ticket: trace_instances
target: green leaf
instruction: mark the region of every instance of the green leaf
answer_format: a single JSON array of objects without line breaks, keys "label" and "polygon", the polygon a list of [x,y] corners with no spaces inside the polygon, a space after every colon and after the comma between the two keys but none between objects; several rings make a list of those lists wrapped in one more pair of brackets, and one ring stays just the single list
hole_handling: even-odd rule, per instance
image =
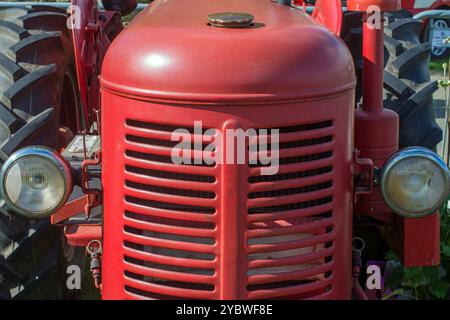
[{"label": "green leaf", "polygon": [[449,288],[449,283],[443,280],[439,280],[432,282],[429,287],[429,292],[438,298],[442,299],[445,298],[448,292]]},{"label": "green leaf", "polygon": [[449,198],[443,205],[440,210],[441,214],[445,215],[448,214],[448,204]]},{"label": "green leaf", "polygon": [[419,267],[416,267],[412,268],[406,268],[404,269],[405,277],[403,282],[401,283],[405,286],[407,286],[413,288],[417,288],[420,286],[425,286],[429,284],[430,282],[426,276],[423,270],[423,268]]},{"label": "green leaf", "polygon": [[424,277],[426,278],[428,282],[432,282],[435,280],[439,279],[441,276],[440,268],[438,267],[424,267],[423,270]]},{"label": "green leaf", "polygon": [[448,256],[450,257],[450,246],[448,245],[444,245],[442,249],[442,251],[443,255]]},{"label": "green leaf", "polygon": [[421,276],[423,272],[423,269],[420,267],[411,267],[407,268],[404,268],[404,270],[405,278],[410,279],[415,279]]},{"label": "green leaf", "polygon": [[393,271],[385,281],[385,286],[391,289],[392,290],[398,287],[402,283],[404,276],[404,271],[402,267],[398,267],[393,270]]},{"label": "green leaf", "polygon": [[404,289],[400,288],[401,289],[397,289],[391,293],[382,297],[382,300],[388,300],[392,298],[403,294],[405,291]]},{"label": "green leaf", "polygon": [[385,258],[387,260],[398,260],[397,256],[396,255],[393,251],[388,251],[387,253],[386,251]]}]

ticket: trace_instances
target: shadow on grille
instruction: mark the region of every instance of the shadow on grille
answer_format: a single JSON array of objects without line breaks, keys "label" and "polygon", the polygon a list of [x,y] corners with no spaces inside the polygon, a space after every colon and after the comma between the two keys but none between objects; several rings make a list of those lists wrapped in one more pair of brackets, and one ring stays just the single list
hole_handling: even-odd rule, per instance
[{"label": "shadow on grille", "polygon": [[134,258],[127,256],[124,257],[125,262],[142,267],[147,267],[149,268],[175,272],[198,275],[205,275],[212,276],[216,273],[214,269],[187,268],[187,267],[163,264],[152,262],[142,260]]},{"label": "shadow on grille", "polygon": [[125,184],[127,187],[143,191],[179,196],[198,198],[214,199],[216,196],[214,192],[199,191],[173,188],[157,186],[146,184],[139,183],[127,180],[126,179]]},{"label": "shadow on grille", "polygon": [[197,260],[213,261],[215,258],[215,254],[197,252],[193,252],[185,250],[178,250],[165,248],[161,247],[142,245],[138,244],[128,241],[124,241],[124,246],[131,249],[163,256],[179,258]]},{"label": "shadow on grille", "polygon": [[294,257],[312,253],[326,252],[321,250],[333,247],[332,234],[334,230],[332,216],[332,211],[326,213],[311,217],[277,221],[254,224],[250,230],[260,229],[279,229],[298,226],[319,221],[323,221],[328,222],[327,225],[319,230],[311,230],[300,233],[293,233],[289,234],[254,238],[250,238],[247,242],[249,246],[266,245],[270,245],[271,249],[267,249],[262,252],[249,254],[249,261],[260,260],[269,260]]},{"label": "shadow on grille", "polygon": [[145,231],[132,227],[125,225],[123,230],[128,233],[144,237],[151,238],[176,241],[181,242],[195,243],[209,245],[215,245],[215,239],[213,238],[195,237],[175,234],[165,233],[153,231]]},{"label": "shadow on grille", "polygon": [[173,295],[165,295],[151,292],[131,287],[126,285],[125,287],[125,291],[133,295],[139,296],[141,298],[153,300],[189,300],[188,298],[180,297]]},{"label": "shadow on grille", "polygon": [[136,280],[159,285],[176,288],[182,289],[186,289],[204,291],[214,291],[214,285],[208,284],[193,283],[177,281],[153,277],[149,277],[137,274],[129,271],[125,271],[125,276]]},{"label": "shadow on grille", "polygon": [[159,170],[155,170],[147,169],[126,165],[125,170],[128,172],[146,176],[166,179],[175,180],[188,181],[192,181],[206,183],[214,183],[216,180],[214,176],[197,175],[191,174],[178,173],[170,172]]},{"label": "shadow on grille", "polygon": [[214,214],[216,211],[214,207],[204,207],[181,204],[170,203],[164,202],[147,200],[129,196],[125,196],[125,201],[129,203],[150,208],[161,209],[170,211],[185,212],[199,213],[206,214]]},{"label": "shadow on grille", "polygon": [[[181,142],[177,140],[176,141],[151,138],[137,136],[135,135],[127,134],[126,137],[126,141],[143,144],[157,146],[167,147],[172,148],[176,146]],[[211,142],[202,140],[204,141],[199,141],[199,143],[194,143],[194,140],[192,143],[192,150],[205,150],[205,146],[207,146],[211,144]],[[212,144],[208,149],[208,151],[215,151],[215,148]]]},{"label": "shadow on grille", "polygon": [[249,214],[260,214],[265,213],[278,212],[294,210],[308,208],[317,206],[332,202],[333,199],[331,195],[328,197],[320,198],[320,199],[295,203],[284,205],[271,206],[255,208],[249,208],[248,211]]},{"label": "shadow on grille", "polygon": [[[301,134],[301,132],[322,129],[332,127],[334,121],[330,120],[311,124],[306,124],[290,126],[265,130],[265,132],[269,132],[274,129],[279,131],[279,137],[281,142],[277,143],[270,143],[270,136],[272,135],[266,133],[267,140],[259,141],[248,145],[248,150],[254,151],[270,151],[275,148],[281,150],[285,149],[304,148],[310,146],[314,146],[328,143],[333,141],[333,136],[331,135],[321,136],[305,139],[294,140],[290,137],[289,141],[283,141],[283,134],[293,134],[297,133]],[[283,165],[313,161],[328,158],[332,156],[332,152],[330,151],[319,153],[292,157],[282,158],[279,159],[279,165]],[[271,165],[271,163],[261,163],[261,159],[257,159],[257,161],[249,161],[248,166],[252,168],[259,167],[266,167]],[[260,136],[257,134],[256,138]]]},{"label": "shadow on grille", "polygon": [[248,182],[250,183],[269,182],[289,180],[303,178],[310,177],[323,174],[332,172],[333,168],[334,167],[330,166],[300,172],[296,172],[281,174],[272,175],[252,176],[248,178]]},{"label": "shadow on grille", "polygon": [[[328,144],[333,141],[332,129],[326,129],[333,126],[333,121],[324,121],[316,123],[279,128],[280,136],[280,143],[271,145],[258,145],[259,152],[269,148],[292,149],[284,158],[279,159],[279,166],[295,165],[290,173],[286,168],[280,174],[252,176],[248,177],[248,182],[254,190],[248,194],[248,214],[253,215],[247,226],[248,265],[247,274],[249,278],[247,287],[248,291],[262,297],[266,295],[265,291],[288,289],[287,293],[276,298],[293,299],[311,298],[331,291],[330,281],[334,251],[335,223],[331,204],[333,200],[333,179],[331,174],[334,168],[331,161],[323,161],[315,168],[308,165],[308,170],[300,170],[305,166],[299,164],[333,158],[332,144]],[[254,164],[249,163],[250,168],[271,166],[260,163]],[[267,205],[271,197],[282,204]],[[255,203],[265,198],[264,206],[255,207]],[[300,132],[318,130],[307,134]],[[250,150],[254,150],[256,145],[252,145]],[[263,213],[261,220],[257,217]],[[308,155],[308,147],[312,148]]]},{"label": "shadow on grille", "polygon": [[139,221],[166,225],[171,226],[188,228],[205,229],[211,230],[215,229],[215,223],[196,221],[191,221],[179,220],[170,218],[166,218],[155,216],[145,215],[128,211],[125,211],[125,217]]},{"label": "shadow on grille", "polygon": [[323,183],[312,185],[301,187],[293,188],[278,190],[273,190],[261,192],[257,192],[249,193],[248,196],[249,199],[261,198],[265,198],[278,197],[299,194],[308,193],[321,190],[327,189],[332,187],[332,181],[328,181]]},{"label": "shadow on grille", "polygon": [[[126,121],[126,125],[133,127],[151,130],[166,132],[173,132],[181,128],[179,127],[181,126],[164,124],[157,123],[153,123],[145,122],[137,120],[127,119]],[[202,127],[202,135],[212,135],[216,134],[215,129],[204,127]],[[184,124],[182,128],[190,132],[188,133],[194,134],[194,127],[186,127]]]},{"label": "shadow on grille", "polygon": [[203,158],[201,163],[196,163],[192,160],[191,163],[186,163],[182,161],[187,159],[175,157],[158,155],[129,150],[125,150],[125,154],[129,157],[147,161],[157,162],[169,164],[173,164],[176,162],[181,163],[178,165],[187,166],[193,166],[210,167],[214,167],[217,165],[214,163],[206,163]]},{"label": "shadow on grille", "polygon": [[[326,152],[319,153],[317,154],[313,154],[301,156],[292,157],[284,158],[279,159],[279,165],[284,165],[309,162],[330,158],[334,155],[332,151],[328,151]],[[260,167],[268,167],[272,164],[262,164],[262,163],[258,161],[258,163],[247,165],[251,168]]]},{"label": "shadow on grille", "polygon": [[[284,288],[292,287],[302,285],[313,284],[318,281],[313,279],[309,280],[305,279],[306,280],[294,280],[278,282],[271,283],[265,284],[258,284],[246,286],[248,291],[269,290]],[[287,296],[281,296],[276,299],[287,299],[287,300],[296,298],[299,299],[305,299],[309,297],[312,297],[317,295],[322,294],[331,290],[331,286],[327,286],[321,290],[317,290],[306,293],[300,294],[295,294]],[[327,279],[331,277],[332,273],[324,273],[317,276],[323,280]]]},{"label": "shadow on grille", "polygon": [[277,143],[266,143],[258,145],[249,145],[249,150],[253,150],[252,149],[258,147],[257,151],[258,150],[261,151],[265,151],[270,150],[275,148],[282,149],[296,148],[310,146],[317,145],[330,142],[333,140],[333,136],[325,136],[327,137],[316,138],[297,141],[283,142],[277,144]]},{"label": "shadow on grille", "polygon": [[[330,219],[333,217],[332,211],[329,211],[320,213],[308,215],[307,217],[303,217],[293,218],[285,220],[278,220],[259,222],[255,222],[249,223],[248,228],[249,230],[258,229],[275,229],[291,227],[297,225],[299,225],[303,223],[314,222]],[[249,244],[252,244],[253,239],[249,239]],[[270,239],[276,238],[275,236]],[[265,239],[260,237],[259,239]]]},{"label": "shadow on grille", "polygon": [[332,120],[326,120],[328,121],[316,122],[318,123],[305,124],[289,126],[279,128],[275,127],[269,129],[279,129],[279,133],[281,134],[285,133],[289,133],[305,131],[320,129],[330,127],[334,124]]},{"label": "shadow on grille", "polygon": [[[260,262],[260,267],[254,268],[250,268],[246,271],[249,277],[267,277],[262,283],[250,283],[247,288],[249,291],[293,287],[291,286],[305,285],[320,282],[331,276],[333,257],[333,242],[320,243],[316,245],[302,248],[262,253],[250,255],[249,260],[257,263]],[[285,237],[283,242],[288,241],[293,242],[297,238],[303,240],[302,235],[290,235]],[[282,261],[285,263],[279,263],[275,265],[269,263],[278,261]],[[259,243],[269,243],[266,241],[261,241],[261,239],[257,239]]]}]

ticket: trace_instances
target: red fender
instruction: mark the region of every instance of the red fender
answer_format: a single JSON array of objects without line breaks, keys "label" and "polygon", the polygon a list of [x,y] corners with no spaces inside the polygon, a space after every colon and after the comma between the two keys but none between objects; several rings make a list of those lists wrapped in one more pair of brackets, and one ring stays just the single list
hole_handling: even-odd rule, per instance
[{"label": "red fender", "polygon": [[317,0],[315,6],[312,16],[315,20],[322,24],[326,26],[329,30],[337,35],[340,35],[342,24],[343,17],[342,4],[340,0]]},{"label": "red fender", "polygon": [[[327,27],[329,30],[339,36],[341,30],[343,17],[342,6],[341,0],[317,0],[315,6],[312,16],[315,20]],[[295,6],[304,6],[304,0],[294,0],[293,2]]]}]

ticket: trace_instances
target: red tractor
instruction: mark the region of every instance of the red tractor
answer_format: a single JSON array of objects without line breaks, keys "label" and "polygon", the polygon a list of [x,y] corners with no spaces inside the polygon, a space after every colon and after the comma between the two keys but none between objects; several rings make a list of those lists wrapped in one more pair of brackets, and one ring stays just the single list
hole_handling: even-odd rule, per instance
[{"label": "red tractor", "polygon": [[440,264],[438,211],[449,195],[449,172],[444,162],[433,152],[443,135],[435,121],[432,95],[437,89],[428,72],[430,44],[421,42],[421,21],[399,18],[400,0],[348,0],[344,11],[340,0],[317,0],[310,16],[305,1],[233,0],[155,0],[124,28],[120,19],[135,10],[135,0],[104,0],[102,11],[94,0],[73,0],[69,20],[64,10],[46,6],[17,7],[0,10],[0,187],[2,195],[0,222],[0,298],[61,298],[64,293],[66,266],[83,262],[85,247],[90,255],[92,276],[104,299],[333,299],[368,298],[360,280],[368,260],[379,259],[386,248],[392,248],[406,266],[432,266]]}]

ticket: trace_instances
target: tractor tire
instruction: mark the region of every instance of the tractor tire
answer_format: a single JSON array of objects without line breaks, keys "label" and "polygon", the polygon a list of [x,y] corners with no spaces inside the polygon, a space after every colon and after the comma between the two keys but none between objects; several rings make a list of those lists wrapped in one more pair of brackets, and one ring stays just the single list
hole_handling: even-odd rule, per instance
[{"label": "tractor tire", "polygon": [[[422,22],[412,18],[408,18],[409,13],[402,11],[393,14],[387,14],[385,22],[385,62],[384,85],[384,107],[393,110],[400,116],[400,130],[399,135],[401,148],[412,146],[422,146],[435,151],[443,137],[442,130],[436,122],[434,113],[433,94],[438,88],[437,81],[431,81],[429,69],[431,46],[429,42],[421,43],[421,36]],[[346,13],[342,32],[343,38],[353,55],[358,79],[358,85],[356,91],[356,100],[358,104],[361,100],[362,92],[362,73],[363,69],[362,50],[362,15],[357,12]]]},{"label": "tractor tire", "polygon": [[[44,145],[58,150],[61,146],[60,129],[64,127],[61,119],[69,114],[68,108],[79,107],[79,101],[76,82],[71,34],[66,25],[67,15],[64,10],[42,6],[8,8],[0,11],[0,165],[16,150],[27,145]],[[3,199],[0,199],[0,299],[62,299],[65,284],[66,264],[61,228],[51,226],[49,219],[28,219],[16,214],[5,206]]]}]

